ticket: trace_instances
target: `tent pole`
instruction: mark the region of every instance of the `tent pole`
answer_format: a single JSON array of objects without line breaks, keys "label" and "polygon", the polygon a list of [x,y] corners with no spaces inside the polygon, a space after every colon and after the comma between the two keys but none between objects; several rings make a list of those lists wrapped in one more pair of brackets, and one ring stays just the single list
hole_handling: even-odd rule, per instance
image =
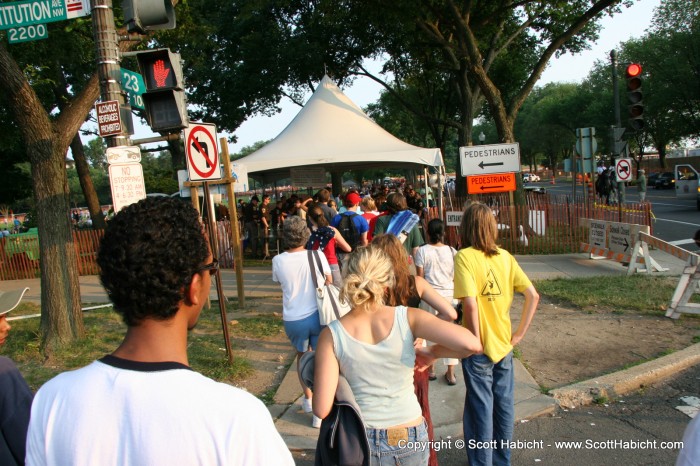
[{"label": "tent pole", "polygon": [[445,212],[444,205],[444,185],[443,181],[446,177],[445,167],[441,165],[438,170],[438,188],[439,192],[438,195],[438,199],[439,217],[445,222],[444,213]]}]

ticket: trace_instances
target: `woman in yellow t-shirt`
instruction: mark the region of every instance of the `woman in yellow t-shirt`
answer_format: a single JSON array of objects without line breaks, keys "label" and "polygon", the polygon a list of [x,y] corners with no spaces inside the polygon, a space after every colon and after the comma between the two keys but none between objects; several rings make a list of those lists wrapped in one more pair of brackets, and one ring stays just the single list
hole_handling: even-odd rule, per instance
[{"label": "woman in yellow t-shirt", "polygon": [[[490,208],[482,203],[473,203],[465,209],[461,224],[461,238],[462,248],[455,257],[454,284],[454,297],[463,301],[463,325],[479,338],[484,348],[483,354],[474,355],[462,360],[462,367],[467,393],[464,410],[463,421],[465,439],[472,440],[466,449],[470,465],[510,464],[510,450],[508,446],[513,434],[514,415],[512,347],[522,340],[532,320],[540,297],[532,284],[511,254],[497,246],[497,222]],[[515,291],[524,294],[525,300],[519,326],[512,335],[509,313]]]}]

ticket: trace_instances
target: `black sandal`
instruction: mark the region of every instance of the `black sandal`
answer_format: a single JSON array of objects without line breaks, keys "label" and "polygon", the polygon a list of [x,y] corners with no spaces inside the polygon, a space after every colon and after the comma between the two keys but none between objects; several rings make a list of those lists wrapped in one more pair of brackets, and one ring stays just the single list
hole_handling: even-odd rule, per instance
[{"label": "black sandal", "polygon": [[456,384],[456,376],[452,376],[454,377],[452,379],[448,378],[447,372],[444,376],[445,379],[447,384],[451,386],[457,385]]},{"label": "black sandal", "polygon": [[428,377],[430,381],[433,381],[437,379],[437,377],[435,373],[429,373],[429,376]]}]

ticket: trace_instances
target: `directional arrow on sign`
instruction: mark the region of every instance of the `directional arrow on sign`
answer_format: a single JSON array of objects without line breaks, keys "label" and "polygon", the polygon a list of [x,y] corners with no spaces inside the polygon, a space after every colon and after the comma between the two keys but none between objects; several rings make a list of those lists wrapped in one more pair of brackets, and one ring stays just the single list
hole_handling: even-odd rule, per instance
[{"label": "directional arrow on sign", "polygon": [[481,186],[481,190],[487,190],[500,189],[505,187],[502,185],[494,185],[490,186]]},{"label": "directional arrow on sign", "polygon": [[203,156],[206,164],[206,168],[211,168],[212,163],[209,157],[208,146],[205,141],[199,141],[197,137],[192,143],[192,148]]},{"label": "directional arrow on sign", "polygon": [[491,163],[484,163],[483,161],[478,164],[478,165],[483,171],[484,167],[499,166],[503,166],[504,164],[503,162]]},{"label": "directional arrow on sign", "polygon": [[625,246],[624,251],[626,252],[628,250],[629,246],[629,241],[628,243],[626,236],[624,239],[624,244]]}]

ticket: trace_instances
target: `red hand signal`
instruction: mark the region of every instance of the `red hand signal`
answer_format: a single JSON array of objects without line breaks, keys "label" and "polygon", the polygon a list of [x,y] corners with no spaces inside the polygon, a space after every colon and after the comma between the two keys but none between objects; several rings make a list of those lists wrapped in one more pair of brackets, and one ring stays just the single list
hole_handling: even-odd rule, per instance
[{"label": "red hand signal", "polygon": [[153,75],[156,82],[156,87],[164,87],[166,84],[166,80],[169,73],[171,71],[170,68],[166,68],[164,60],[156,60],[153,66]]}]

